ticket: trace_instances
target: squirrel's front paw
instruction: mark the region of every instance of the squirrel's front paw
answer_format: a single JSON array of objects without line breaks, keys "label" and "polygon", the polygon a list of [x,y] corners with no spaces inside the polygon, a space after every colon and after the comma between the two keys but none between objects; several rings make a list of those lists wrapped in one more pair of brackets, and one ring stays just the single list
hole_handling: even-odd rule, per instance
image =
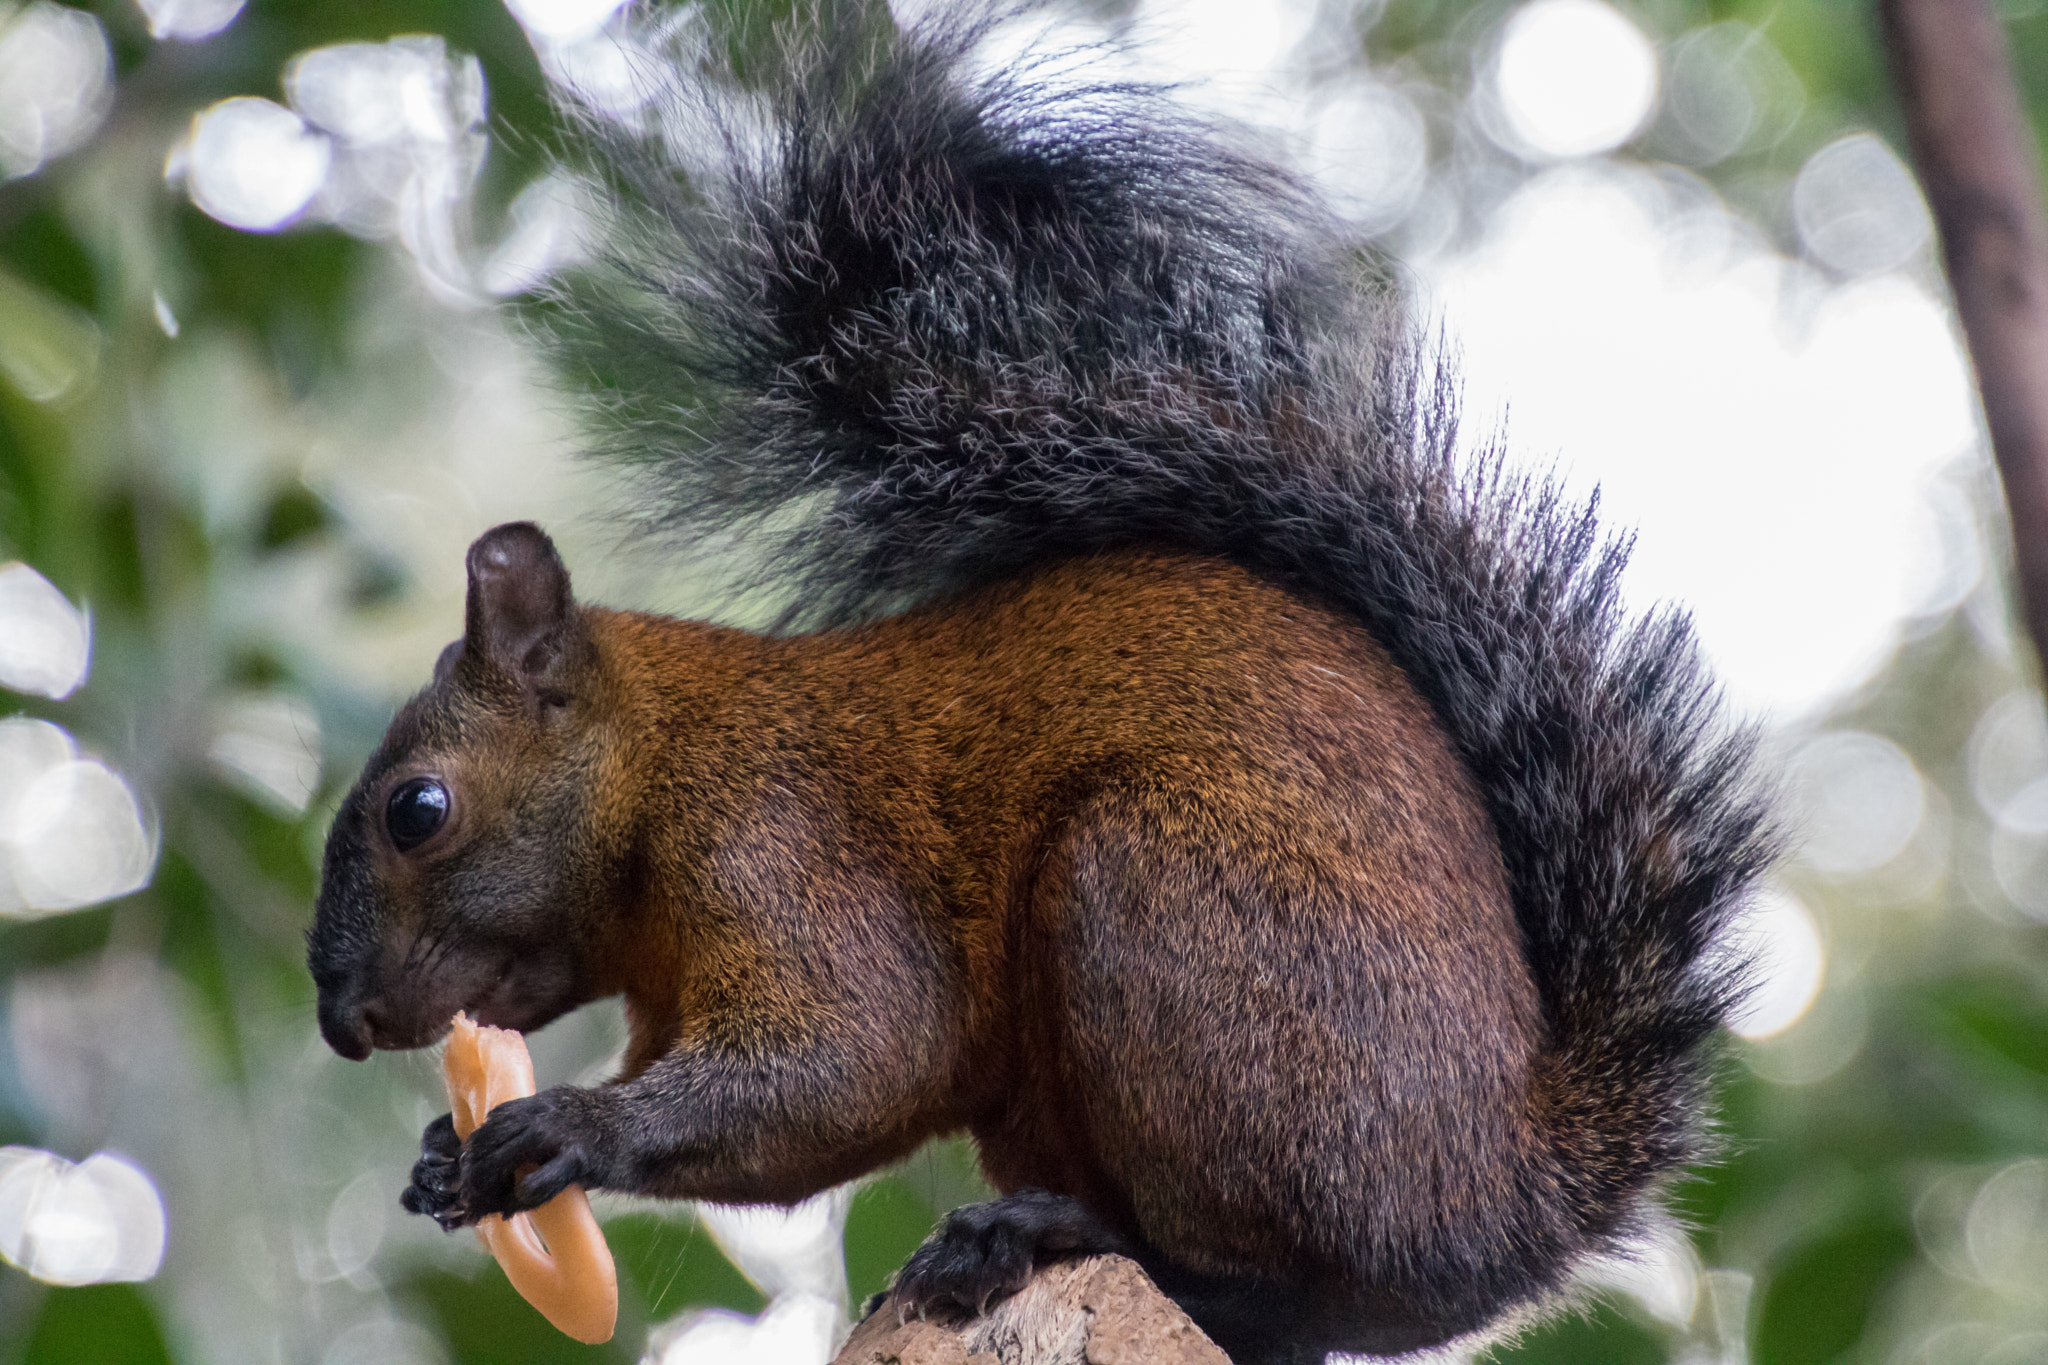
[{"label": "squirrel's front paw", "polygon": [[422,1137],[422,1156],[413,1168],[411,1185],[402,1193],[400,1202],[407,1211],[432,1217],[447,1231],[453,1231],[468,1221],[461,1204],[460,1163],[462,1145],[454,1129],[451,1115],[444,1114],[427,1126]]},{"label": "squirrel's front paw", "polygon": [[588,1187],[599,1183],[601,1135],[591,1092],[571,1087],[555,1087],[534,1096],[506,1101],[496,1107],[464,1144],[460,1166],[461,1203],[467,1221],[491,1214],[510,1214],[541,1206],[572,1183]]}]

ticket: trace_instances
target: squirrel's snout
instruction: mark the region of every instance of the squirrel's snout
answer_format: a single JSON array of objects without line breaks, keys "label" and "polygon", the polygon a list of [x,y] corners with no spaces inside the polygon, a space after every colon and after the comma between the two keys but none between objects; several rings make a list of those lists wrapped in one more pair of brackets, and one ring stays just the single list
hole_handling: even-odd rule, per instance
[{"label": "squirrel's snout", "polygon": [[323,1038],[335,1052],[346,1059],[358,1061],[367,1059],[371,1053],[373,1032],[369,1009],[359,1001],[343,999],[338,993],[323,991],[319,1002],[318,1019]]}]

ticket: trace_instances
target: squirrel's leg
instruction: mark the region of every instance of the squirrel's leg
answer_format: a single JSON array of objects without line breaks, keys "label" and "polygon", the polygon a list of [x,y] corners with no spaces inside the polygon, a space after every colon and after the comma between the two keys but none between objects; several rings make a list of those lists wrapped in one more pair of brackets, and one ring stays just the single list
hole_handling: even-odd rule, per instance
[{"label": "squirrel's leg", "polygon": [[722,910],[733,921],[724,956],[707,966],[704,982],[688,982],[661,1033],[682,1040],[632,1078],[593,1088],[558,1086],[499,1106],[466,1142],[459,1162],[463,1219],[538,1206],[570,1183],[626,1193],[736,1203],[791,1203],[906,1155],[932,1133],[960,1124],[948,1102],[963,1030],[954,1016],[962,1007],[933,918],[922,917],[891,882],[821,858],[751,857],[735,851],[726,883],[739,893]]},{"label": "squirrel's leg", "polygon": [[672,1053],[636,1079],[589,1089],[562,1085],[500,1105],[472,1135],[461,1152],[459,1213],[452,1221],[432,1192],[439,1168],[408,1194],[407,1206],[437,1215],[444,1226],[539,1206],[570,1184],[652,1196],[734,1203],[792,1203],[909,1153],[931,1130],[914,1101],[918,1092],[895,1087],[897,1103],[878,1103],[876,1068],[862,1066],[885,1050],[827,1044],[765,1058],[693,1048]]}]

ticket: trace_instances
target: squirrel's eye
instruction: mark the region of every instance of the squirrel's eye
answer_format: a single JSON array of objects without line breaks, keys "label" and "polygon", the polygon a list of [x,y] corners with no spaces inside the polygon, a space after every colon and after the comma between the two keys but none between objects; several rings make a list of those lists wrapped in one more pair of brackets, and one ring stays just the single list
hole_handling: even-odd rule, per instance
[{"label": "squirrel's eye", "polygon": [[446,787],[434,778],[418,777],[405,782],[392,792],[386,806],[386,825],[393,843],[402,853],[426,841],[445,822],[450,806],[450,796]]}]

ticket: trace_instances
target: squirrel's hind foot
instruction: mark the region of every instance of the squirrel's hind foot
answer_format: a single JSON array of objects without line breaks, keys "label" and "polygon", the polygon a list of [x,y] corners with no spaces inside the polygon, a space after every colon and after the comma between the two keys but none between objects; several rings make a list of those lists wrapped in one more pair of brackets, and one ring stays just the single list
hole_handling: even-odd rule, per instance
[{"label": "squirrel's hind foot", "polygon": [[1023,1287],[1037,1265],[1072,1257],[1108,1253],[1135,1255],[1136,1248],[1073,1198],[1035,1190],[1025,1190],[988,1202],[964,1206],[951,1212],[933,1236],[911,1256],[897,1276],[891,1295],[899,1315],[960,1311],[976,1316]]}]

